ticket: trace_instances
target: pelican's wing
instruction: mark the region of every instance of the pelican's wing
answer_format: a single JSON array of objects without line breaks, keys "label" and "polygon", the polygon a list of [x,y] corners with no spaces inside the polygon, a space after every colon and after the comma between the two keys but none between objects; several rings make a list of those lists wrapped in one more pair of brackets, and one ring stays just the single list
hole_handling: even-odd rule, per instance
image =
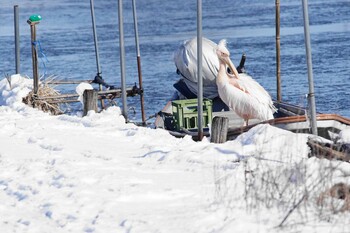
[{"label": "pelican's wing", "polygon": [[262,104],[270,106],[274,111],[277,110],[273,107],[273,103],[271,97],[267,91],[257,82],[250,76],[246,74],[242,73],[238,75],[241,77],[237,80],[238,84],[247,92],[259,102]]},{"label": "pelican's wing", "polygon": [[229,78],[229,83],[230,85],[235,87],[236,88],[237,88],[242,91],[246,93],[248,93],[248,91],[247,91],[245,86],[243,86],[244,83],[243,82],[238,80],[236,77],[232,75],[227,73],[227,76],[231,78]]}]

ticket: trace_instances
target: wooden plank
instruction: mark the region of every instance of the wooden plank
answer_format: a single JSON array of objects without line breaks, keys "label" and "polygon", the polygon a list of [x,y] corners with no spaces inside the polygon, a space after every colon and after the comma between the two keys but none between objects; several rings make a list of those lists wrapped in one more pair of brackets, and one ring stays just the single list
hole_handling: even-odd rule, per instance
[{"label": "wooden plank", "polygon": [[83,82],[90,83],[94,82],[92,81],[94,80],[60,80],[56,81],[54,80],[50,80],[52,81],[48,81],[44,82],[44,85],[54,85],[69,84],[79,84]]},{"label": "wooden plank", "polygon": [[79,100],[77,99],[62,99],[60,100],[52,100],[46,101],[47,103],[52,104],[59,104],[68,103],[72,103],[79,102]]},{"label": "wooden plank", "polygon": [[330,160],[335,159],[348,162],[350,161],[350,154],[339,151],[339,149],[342,146],[338,146],[338,149],[335,145],[327,144],[323,144],[315,141],[309,138],[308,142],[307,143],[311,150],[310,154],[309,155],[310,157],[314,156],[320,158],[325,158]]},{"label": "wooden plank", "polygon": [[[76,98],[80,96],[77,94],[60,94],[62,95],[46,96],[39,96],[38,95],[37,100],[46,100],[55,99],[72,98]],[[111,89],[113,90],[98,91],[97,94],[100,95],[114,94],[120,97],[121,89]],[[134,96],[135,94],[134,89],[132,88],[128,88],[126,89],[128,96]]]},{"label": "wooden plank", "polygon": [[39,96],[35,99],[40,100],[45,100],[56,99],[71,98],[77,98],[80,96],[77,94],[60,94],[62,95],[46,96]]},{"label": "wooden plank", "polygon": [[[265,124],[267,123],[271,125],[289,124],[291,123],[304,122],[308,121],[305,115],[301,115],[299,116],[293,116],[277,118],[266,121],[261,122],[254,124],[242,127],[233,128],[229,128],[228,133],[228,138],[233,137],[247,131],[255,126],[259,124]],[[332,120],[337,121],[341,123],[346,125],[350,125],[350,119],[340,116],[336,114],[320,114],[316,116],[317,121],[321,121]]]}]

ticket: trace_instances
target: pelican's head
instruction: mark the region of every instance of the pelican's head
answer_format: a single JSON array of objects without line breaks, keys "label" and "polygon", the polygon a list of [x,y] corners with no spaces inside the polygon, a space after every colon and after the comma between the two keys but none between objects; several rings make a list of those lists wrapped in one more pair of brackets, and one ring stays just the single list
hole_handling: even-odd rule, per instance
[{"label": "pelican's head", "polygon": [[216,53],[219,59],[223,61],[225,63],[227,63],[227,59],[229,59],[230,55],[230,53],[227,48],[227,46],[226,48],[227,43],[226,39],[221,39],[223,40],[220,40],[218,44],[216,49]]},{"label": "pelican's head", "polygon": [[225,39],[221,40],[220,40],[218,44],[216,49],[216,53],[220,62],[228,66],[233,74],[237,77],[239,76],[237,70],[232,62],[230,58],[230,54],[229,50],[228,50],[226,45],[227,43]]}]

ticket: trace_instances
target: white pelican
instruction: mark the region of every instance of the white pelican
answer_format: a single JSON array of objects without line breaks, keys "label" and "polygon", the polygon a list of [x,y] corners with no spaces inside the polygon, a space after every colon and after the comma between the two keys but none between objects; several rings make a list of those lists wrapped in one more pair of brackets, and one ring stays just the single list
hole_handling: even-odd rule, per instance
[{"label": "white pelican", "polygon": [[[273,119],[273,113],[277,111],[273,104],[271,97],[264,88],[249,76],[245,74],[238,74],[237,70],[230,59],[230,53],[226,47],[226,40],[221,40],[218,45],[216,51],[220,64],[218,74],[216,80],[219,95],[223,102],[239,116],[245,120],[246,125],[248,125],[248,119],[258,119],[262,121]],[[226,64],[234,74],[230,75],[227,71]]]}]

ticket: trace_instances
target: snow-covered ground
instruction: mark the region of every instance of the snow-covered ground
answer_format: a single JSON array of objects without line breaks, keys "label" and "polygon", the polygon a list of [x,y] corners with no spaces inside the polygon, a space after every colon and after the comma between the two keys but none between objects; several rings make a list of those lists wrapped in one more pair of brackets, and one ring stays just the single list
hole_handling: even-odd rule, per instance
[{"label": "snow-covered ground", "polygon": [[[178,140],[163,130],[138,127],[132,124],[126,124],[119,108],[112,107],[98,114],[91,112],[86,117],[66,115],[54,116],[24,105],[20,100],[31,90],[32,80],[12,75],[11,87],[6,79],[0,80],[0,232],[38,232],[42,233],[63,232],[167,232],[319,232],[350,232],[350,215],[348,211],[333,213],[343,207],[345,201],[329,197],[325,191],[334,184],[341,182],[350,184],[350,167],[349,163],[308,158],[309,149],[305,143],[310,135],[292,133],[267,125],[256,126],[236,139],[222,144],[213,144],[206,138],[201,142],[194,142],[189,136]],[[350,133],[343,133],[346,139]]]}]

